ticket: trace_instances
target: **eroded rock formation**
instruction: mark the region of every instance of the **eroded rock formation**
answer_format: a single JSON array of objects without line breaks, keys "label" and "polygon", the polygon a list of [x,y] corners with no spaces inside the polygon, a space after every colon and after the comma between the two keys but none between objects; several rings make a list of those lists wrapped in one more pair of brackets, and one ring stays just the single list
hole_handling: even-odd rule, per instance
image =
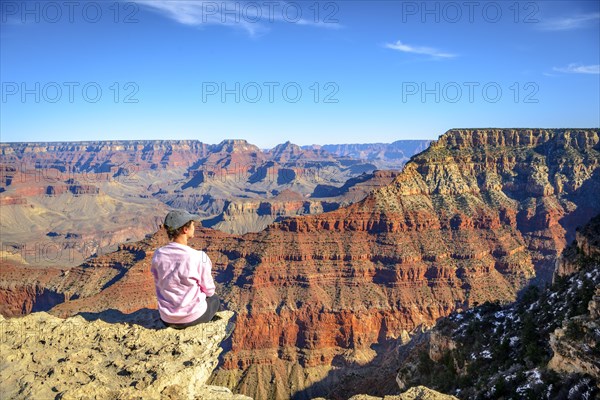
[{"label": "eroded rock formation", "polygon": [[[550,336],[549,341],[553,355],[548,364],[549,368],[562,373],[575,373],[586,374],[594,378],[600,389],[600,336],[600,284],[588,289],[593,292],[586,309],[579,310],[584,312],[565,320]],[[576,239],[563,253],[557,263],[557,268],[555,274],[555,280],[574,274],[590,265],[596,265],[600,269],[600,214],[583,227],[577,230]]]},{"label": "eroded rock formation", "polygon": [[399,395],[390,395],[382,397],[371,396],[367,395],[355,395],[348,400],[459,400],[455,396],[447,395],[428,388],[423,386],[417,386],[419,387],[414,387]]},{"label": "eroded rock formation", "polygon": [[285,189],[273,197],[264,199],[251,199],[227,201],[223,213],[209,222],[204,220],[205,225],[225,232],[240,234],[248,232],[257,232],[262,230],[272,223],[289,216],[315,214],[331,211],[361,200],[367,196],[372,190],[390,184],[400,171],[385,170],[385,171],[378,170],[368,174],[362,174],[358,177],[349,179],[345,184],[340,187],[329,185],[318,185],[310,196],[301,194],[289,189]]},{"label": "eroded rock formation", "polygon": [[140,310],[131,315],[107,312],[97,315],[76,316],[64,320],[43,312],[31,314],[22,318],[5,319],[0,315],[0,351],[2,355],[2,365],[0,369],[0,391],[2,399],[35,399],[50,398],[73,399],[91,398],[108,400],[141,398],[148,399],[221,399],[242,400],[250,398],[240,395],[234,395],[226,388],[207,385],[207,380],[217,364],[221,349],[220,344],[231,332],[233,327],[230,323],[233,313],[229,311],[218,313],[219,320],[178,331],[171,328],[164,328],[155,310]]},{"label": "eroded rock formation", "polygon": [[[564,250],[561,256],[562,265],[569,265],[575,268],[570,274],[558,274],[552,287],[539,288],[530,286],[516,302],[505,306],[495,303],[487,303],[461,313],[455,313],[438,321],[433,329],[417,334],[407,343],[402,343],[388,352],[386,357],[375,365],[365,369],[348,384],[358,386],[369,386],[375,388],[373,393],[395,393],[398,385],[401,389],[413,385],[426,385],[464,399],[531,398],[567,399],[596,398],[600,392],[600,330],[598,325],[600,292],[600,256],[585,245],[600,238],[600,214],[579,230],[579,239]],[[379,374],[370,373],[376,368]]]},{"label": "eroded rock formation", "polygon": [[[23,264],[65,267],[77,265],[92,254],[114,249],[121,242],[139,240],[156,231],[169,208],[183,208],[202,215],[207,225],[238,233],[260,230],[282,216],[328,211],[362,198],[368,192],[360,189],[351,197],[346,195],[333,199],[320,199],[309,205],[292,201],[287,205],[282,203],[281,193],[291,190],[306,198],[320,185],[336,189],[348,179],[376,168],[369,162],[333,155],[323,150],[306,150],[287,142],[269,151],[264,151],[244,140],[234,139],[211,145],[193,140],[153,141],[111,141],[24,143],[0,143],[0,204],[3,208],[1,247],[21,247],[45,241],[66,250],[75,246],[90,246],[95,241],[93,252],[59,260],[21,260]],[[79,244],[64,239],[71,231],[79,235]],[[248,202],[260,204],[257,208],[245,207],[238,213],[235,209]],[[394,166],[398,169],[405,161],[401,157]]]}]

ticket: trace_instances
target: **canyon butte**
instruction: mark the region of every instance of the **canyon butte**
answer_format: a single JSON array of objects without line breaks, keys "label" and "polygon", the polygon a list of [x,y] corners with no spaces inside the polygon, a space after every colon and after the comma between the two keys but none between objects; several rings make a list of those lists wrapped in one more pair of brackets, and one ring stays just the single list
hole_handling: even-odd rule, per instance
[{"label": "canyon butte", "polygon": [[[600,148],[599,129],[458,129],[448,131],[421,153],[412,157],[392,182],[373,191],[356,203],[322,214],[289,217],[269,225],[263,230],[239,235],[199,227],[190,246],[206,251],[212,260],[219,293],[235,316],[236,328],[226,343],[219,368],[213,374],[209,383],[255,398],[341,398],[345,394],[331,389],[367,364],[373,366],[394,343],[435,324],[437,319],[488,301],[510,302],[530,283],[541,285],[551,281],[558,255],[575,236],[575,229],[600,212]],[[88,259],[85,263],[72,269],[48,268],[42,270],[12,262],[2,263],[0,294],[4,316],[45,309],[59,317],[116,310],[128,314],[144,308],[157,308],[149,263],[155,248],[168,242],[165,233],[161,231],[137,243],[123,244],[116,252]]]},{"label": "canyon butte", "polygon": [[[2,254],[22,263],[52,266],[76,266],[92,255],[114,250],[118,244],[137,241],[156,231],[169,208],[185,208],[201,215],[205,226],[237,234],[262,230],[269,224],[290,215],[322,213],[364,198],[373,187],[390,183],[408,158],[426,147],[428,140],[400,141],[388,144],[330,145],[331,153],[317,146],[300,147],[287,141],[269,150],[263,150],[243,139],[230,139],[214,145],[194,140],[155,140],[0,143],[0,204],[3,210],[0,244]],[[31,257],[28,244],[33,243],[68,253],[69,257]]]}]

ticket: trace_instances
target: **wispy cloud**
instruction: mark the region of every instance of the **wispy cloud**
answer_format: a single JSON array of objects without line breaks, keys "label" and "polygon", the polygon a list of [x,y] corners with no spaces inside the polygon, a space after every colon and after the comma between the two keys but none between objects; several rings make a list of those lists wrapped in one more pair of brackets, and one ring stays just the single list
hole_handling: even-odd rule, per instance
[{"label": "wispy cloud", "polygon": [[244,30],[252,36],[269,31],[269,25],[285,22],[301,26],[309,26],[333,29],[338,29],[342,27],[339,23],[327,21],[312,21],[299,17],[304,13],[308,13],[309,10],[298,10],[300,3],[271,2],[244,2],[228,0],[221,1],[171,0],[134,0],[138,3],[163,14],[181,24],[199,27],[203,26],[216,25]]},{"label": "wispy cloud", "polygon": [[539,29],[547,31],[561,31],[572,30],[592,26],[600,20],[600,13],[590,13],[586,14],[581,14],[567,17],[551,18],[546,20],[542,20],[537,26]]},{"label": "wispy cloud", "polygon": [[263,29],[258,23],[248,21],[235,14],[226,15],[223,10],[236,10],[235,2],[231,1],[216,2],[185,0],[176,1],[164,0],[136,0],[137,3],[159,12],[181,24],[191,26],[199,26],[218,25],[241,29],[247,31],[250,35],[254,35]]},{"label": "wispy cloud", "polygon": [[572,63],[565,67],[554,67],[553,70],[557,72],[567,73],[588,74],[600,74],[600,65],[584,65]]},{"label": "wispy cloud", "polygon": [[456,54],[448,53],[439,50],[434,48],[421,46],[413,46],[403,43],[399,40],[394,43],[389,43],[385,44],[385,47],[391,49],[403,52],[410,53],[426,55],[431,56],[435,58],[453,58],[458,56]]}]

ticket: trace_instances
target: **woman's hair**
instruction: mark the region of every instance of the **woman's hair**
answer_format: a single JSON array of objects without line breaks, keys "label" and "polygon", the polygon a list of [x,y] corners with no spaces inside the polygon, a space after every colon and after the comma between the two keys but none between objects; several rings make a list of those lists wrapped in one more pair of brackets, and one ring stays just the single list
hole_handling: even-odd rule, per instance
[{"label": "woman's hair", "polygon": [[192,221],[188,221],[187,223],[180,227],[176,229],[172,230],[165,227],[167,231],[167,234],[170,240],[173,240],[183,233],[184,228],[192,226],[191,225]]}]

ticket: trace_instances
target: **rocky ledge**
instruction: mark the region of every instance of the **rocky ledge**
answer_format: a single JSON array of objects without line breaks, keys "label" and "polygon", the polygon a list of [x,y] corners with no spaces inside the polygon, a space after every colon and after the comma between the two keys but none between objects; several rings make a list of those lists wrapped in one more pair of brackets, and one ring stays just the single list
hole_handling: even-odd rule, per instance
[{"label": "rocky ledge", "polygon": [[367,395],[355,395],[348,400],[458,400],[458,398],[454,396],[441,393],[430,389],[424,386],[417,386],[411,388],[405,392],[399,395],[395,395],[380,397],[373,396]]},{"label": "rocky ledge", "polygon": [[65,319],[58,318],[44,312],[34,313],[24,317],[6,319],[0,316],[0,399],[86,399],[250,399],[245,396],[232,394],[228,388],[207,385],[206,381],[217,365],[221,351],[220,344],[233,331],[233,325],[230,321],[234,314],[230,310],[218,313],[219,320],[181,330],[163,327],[155,310],[144,309],[131,314],[122,314],[113,310],[97,314],[85,314]]}]

